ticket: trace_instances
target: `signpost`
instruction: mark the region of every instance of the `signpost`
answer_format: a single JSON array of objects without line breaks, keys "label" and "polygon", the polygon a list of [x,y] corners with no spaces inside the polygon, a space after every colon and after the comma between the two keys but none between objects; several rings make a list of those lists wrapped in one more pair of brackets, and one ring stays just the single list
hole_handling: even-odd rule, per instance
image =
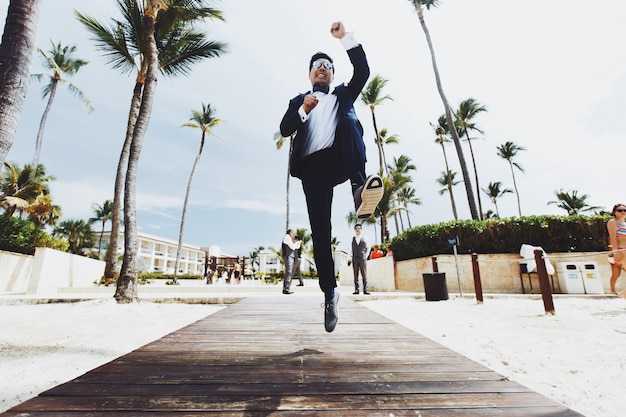
[{"label": "signpost", "polygon": [[463,297],[462,286],[460,278],[459,263],[458,261],[457,246],[459,244],[459,240],[458,235],[450,237],[446,238],[448,247],[453,247],[454,257],[455,255],[455,261],[459,291],[460,297]]}]

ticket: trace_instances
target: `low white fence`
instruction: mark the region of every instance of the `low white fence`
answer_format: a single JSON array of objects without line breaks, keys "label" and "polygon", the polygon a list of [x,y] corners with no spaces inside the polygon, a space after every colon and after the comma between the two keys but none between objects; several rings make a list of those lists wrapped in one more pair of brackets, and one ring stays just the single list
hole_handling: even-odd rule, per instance
[{"label": "low white fence", "polygon": [[34,256],[19,254],[10,252],[0,251],[0,293],[13,293],[33,295],[56,293],[63,287],[91,287],[94,281],[99,281],[104,273],[105,262],[48,248],[36,248]]}]

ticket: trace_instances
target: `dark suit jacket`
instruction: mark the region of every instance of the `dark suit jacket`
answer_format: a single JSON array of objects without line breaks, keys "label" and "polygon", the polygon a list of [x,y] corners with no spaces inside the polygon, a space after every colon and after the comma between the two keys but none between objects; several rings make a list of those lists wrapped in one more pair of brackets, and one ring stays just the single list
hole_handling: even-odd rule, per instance
[{"label": "dark suit jacket", "polygon": [[[332,93],[336,95],[338,99],[340,117],[352,117],[357,118],[353,105],[356,100],[359,96],[369,77],[370,72],[365,53],[361,45],[347,51],[350,60],[353,66],[353,75],[349,83],[337,86]],[[283,137],[289,137],[295,132],[297,132],[295,137],[292,151],[289,162],[291,175],[300,178],[301,174],[299,163],[304,141],[307,135],[307,123],[302,123],[298,110],[303,103],[305,96],[311,92],[299,94],[299,95],[290,100],[289,106],[280,124],[280,132]]]}]

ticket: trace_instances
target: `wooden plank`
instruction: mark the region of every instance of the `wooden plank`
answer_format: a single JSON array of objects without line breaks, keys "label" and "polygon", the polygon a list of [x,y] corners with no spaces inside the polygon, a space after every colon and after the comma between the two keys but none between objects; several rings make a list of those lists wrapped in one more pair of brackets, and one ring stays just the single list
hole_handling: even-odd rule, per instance
[{"label": "wooden plank", "polygon": [[0,416],[43,417],[68,416],[164,416],[191,417],[211,415],[252,417],[257,416],[409,416],[478,417],[483,416],[536,417],[573,417],[579,414],[436,343],[347,299],[341,300],[339,325],[334,333],[326,334],[318,298],[290,296],[286,297],[250,297],[59,386],[13,408]]}]

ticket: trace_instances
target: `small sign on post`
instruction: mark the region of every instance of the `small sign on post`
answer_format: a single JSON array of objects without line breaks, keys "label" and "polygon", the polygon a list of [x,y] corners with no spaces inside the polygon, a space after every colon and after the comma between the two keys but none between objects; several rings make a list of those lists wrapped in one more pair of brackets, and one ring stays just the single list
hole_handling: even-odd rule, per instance
[{"label": "small sign on post", "polygon": [[453,253],[454,251],[456,269],[457,275],[457,279],[459,287],[459,291],[460,297],[463,297],[462,287],[460,278],[459,263],[458,261],[457,246],[459,244],[459,240],[458,235],[454,235],[456,236],[447,237],[446,239],[448,247],[453,247]]}]

